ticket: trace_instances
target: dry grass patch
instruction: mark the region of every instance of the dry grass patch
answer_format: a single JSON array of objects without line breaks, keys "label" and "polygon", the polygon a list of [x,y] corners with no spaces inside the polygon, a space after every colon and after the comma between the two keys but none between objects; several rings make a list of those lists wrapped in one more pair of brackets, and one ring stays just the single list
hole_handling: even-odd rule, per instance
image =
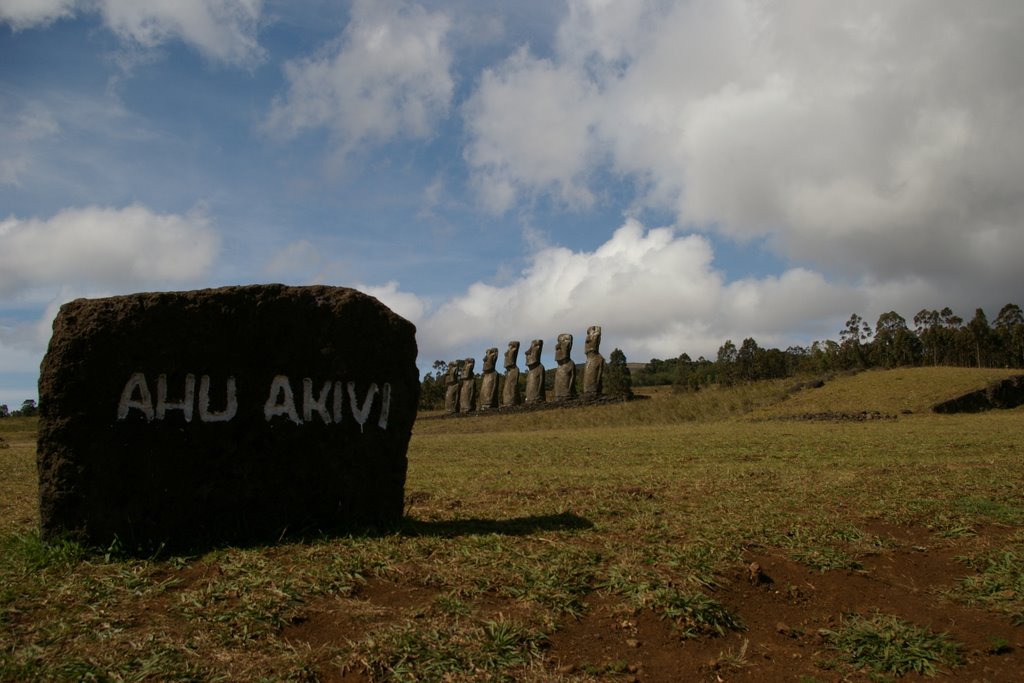
[{"label": "dry grass patch", "polygon": [[[1022,627],[1012,625],[1020,609],[1020,529],[1024,516],[1020,410],[957,417],[917,414],[895,420],[859,423],[747,419],[744,412],[779,398],[782,386],[770,384],[690,395],[659,394],[649,400],[615,406],[418,422],[410,445],[406,524],[395,533],[365,537],[328,537],[267,547],[224,548],[193,557],[134,558],[71,544],[40,544],[25,516],[35,503],[31,426],[2,433],[10,444],[4,495],[16,495],[0,528],[0,680],[104,679],[117,680],[624,680],[632,675],[649,682],[722,676],[755,680],[834,679],[828,661],[808,655],[828,644],[812,640],[824,629],[839,634],[852,618],[882,604],[900,623],[927,624],[938,614],[967,654],[955,672],[969,679],[1013,680],[1024,674]],[[893,409],[902,400],[919,406],[943,377],[899,371],[886,382],[861,384],[878,372],[836,380],[830,410]],[[863,646],[838,634],[830,643],[836,658]],[[898,399],[881,385],[903,385],[916,398]],[[752,585],[751,557],[766,567]],[[950,669],[953,659],[936,659],[936,668]],[[858,406],[851,397],[874,390]]]},{"label": "dry grass patch", "polygon": [[894,415],[928,413],[934,404],[986,386],[990,382],[1018,374],[1021,370],[939,367],[935,368],[910,368],[891,370],[871,370],[848,376],[830,379],[823,387],[816,389],[805,389],[794,394],[784,401],[767,407],[755,413],[755,417],[769,417],[830,412],[844,413],[875,412]]},{"label": "dry grass patch", "polygon": [[37,418],[7,418],[0,419],[0,513],[0,535],[33,528],[38,524],[38,487],[35,462]]}]

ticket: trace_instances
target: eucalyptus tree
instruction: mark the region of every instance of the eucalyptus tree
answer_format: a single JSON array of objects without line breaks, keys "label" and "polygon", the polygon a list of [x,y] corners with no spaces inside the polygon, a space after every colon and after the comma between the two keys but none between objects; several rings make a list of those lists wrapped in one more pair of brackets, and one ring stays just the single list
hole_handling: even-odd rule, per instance
[{"label": "eucalyptus tree", "polygon": [[868,363],[868,355],[865,348],[869,343],[871,336],[871,329],[869,324],[857,314],[853,313],[840,332],[841,342],[840,346],[842,354],[843,364],[846,368],[859,367],[866,367]]},{"label": "eucalyptus tree", "polygon": [[936,310],[921,309],[914,317],[915,331],[922,347],[922,357],[929,360],[933,366],[938,366],[946,358],[947,350],[946,333],[944,329],[941,314]]},{"label": "eucalyptus tree", "polygon": [[992,331],[985,314],[982,308],[977,308],[974,317],[963,329],[963,333],[968,341],[973,352],[976,363],[979,368],[990,365],[990,359],[993,337]]},{"label": "eucalyptus tree", "polygon": [[912,365],[916,365],[920,357],[921,347],[921,342],[908,328],[905,319],[894,311],[881,314],[876,324],[874,340],[872,347],[876,363],[888,368]]},{"label": "eucalyptus tree", "polygon": [[950,307],[944,307],[940,312],[940,316],[943,326],[943,339],[945,343],[945,354],[944,363],[950,365],[967,365],[968,361],[965,351],[964,336],[962,332],[963,320],[960,316],[955,315]]},{"label": "eucalyptus tree", "polygon": [[715,363],[718,384],[729,385],[733,384],[736,378],[737,368],[736,368],[738,353],[736,345],[729,338],[718,350]]},{"label": "eucalyptus tree", "polygon": [[736,353],[736,358],[737,374],[742,380],[749,381],[755,380],[761,378],[762,374],[759,365],[761,350],[756,341],[752,338],[747,338],[742,343]]},{"label": "eucalyptus tree", "polygon": [[1008,303],[1002,307],[993,323],[993,327],[998,342],[1001,359],[1001,364],[1011,367],[1024,367],[1024,312],[1018,304]]}]

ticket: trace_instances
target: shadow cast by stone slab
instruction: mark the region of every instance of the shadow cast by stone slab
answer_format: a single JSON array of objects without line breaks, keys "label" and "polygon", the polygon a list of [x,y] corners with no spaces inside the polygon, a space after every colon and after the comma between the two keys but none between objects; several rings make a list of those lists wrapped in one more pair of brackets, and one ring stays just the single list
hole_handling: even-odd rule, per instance
[{"label": "shadow cast by stone slab", "polygon": [[523,536],[538,532],[585,530],[593,528],[593,522],[572,513],[560,513],[551,515],[536,515],[499,520],[476,518],[434,521],[423,521],[407,518],[403,521],[400,534],[414,537],[427,536],[448,538],[471,535],[483,535],[494,534],[510,536]]}]

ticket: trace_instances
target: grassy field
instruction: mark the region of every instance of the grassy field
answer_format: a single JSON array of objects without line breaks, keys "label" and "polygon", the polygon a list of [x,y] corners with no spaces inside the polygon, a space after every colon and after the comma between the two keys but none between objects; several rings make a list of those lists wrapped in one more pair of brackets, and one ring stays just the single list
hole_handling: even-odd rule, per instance
[{"label": "grassy field", "polygon": [[37,534],[33,421],[0,419],[0,680],[208,680],[811,681],[912,679],[946,671],[959,680],[1015,681],[1024,677],[1024,410],[934,416],[929,405],[1012,373],[941,368],[870,372],[830,380],[821,388],[789,392],[792,383],[769,383],[682,395],[653,391],[648,400],[588,408],[447,419],[422,414],[410,445],[406,522],[398,532],[374,537],[329,538],[252,548],[223,548],[193,557],[131,558],[114,550],[40,544]]}]

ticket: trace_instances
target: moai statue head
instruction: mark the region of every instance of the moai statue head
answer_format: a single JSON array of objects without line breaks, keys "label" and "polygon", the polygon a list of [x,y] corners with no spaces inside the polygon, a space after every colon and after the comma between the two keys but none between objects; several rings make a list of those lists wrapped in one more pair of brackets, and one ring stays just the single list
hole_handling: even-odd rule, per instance
[{"label": "moai statue head", "polygon": [[462,368],[461,376],[463,380],[470,379],[474,377],[475,358],[468,358],[463,361]]},{"label": "moai statue head", "polygon": [[526,353],[526,362],[528,367],[531,368],[535,367],[540,364],[540,359],[543,347],[543,339],[536,339],[532,341],[530,346]]},{"label": "moai statue head", "polygon": [[555,359],[558,364],[563,364],[570,361],[571,352],[573,341],[573,335],[566,333],[558,335],[555,353]]},{"label": "moai statue head", "polygon": [[486,349],[483,360],[483,372],[486,373],[494,372],[498,353],[498,349],[495,347]]},{"label": "moai statue head", "polygon": [[602,329],[600,326],[592,326],[587,329],[587,335],[585,345],[585,352],[588,356],[592,354],[599,353]]},{"label": "moai statue head", "polygon": [[517,362],[520,346],[520,342],[516,340],[508,342],[508,348],[504,356],[504,368],[509,369],[517,366]]},{"label": "moai statue head", "polygon": [[452,385],[457,384],[460,380],[460,371],[461,365],[460,361],[454,360],[447,363],[447,370],[445,376],[445,385]]}]

